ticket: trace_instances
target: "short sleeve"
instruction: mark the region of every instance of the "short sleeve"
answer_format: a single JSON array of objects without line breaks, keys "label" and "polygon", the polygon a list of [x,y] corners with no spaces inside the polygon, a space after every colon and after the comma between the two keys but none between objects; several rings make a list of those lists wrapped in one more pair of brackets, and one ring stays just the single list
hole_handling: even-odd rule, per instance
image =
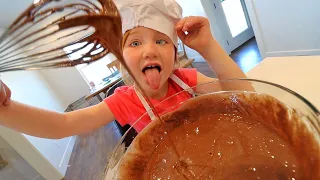
[{"label": "short sleeve", "polygon": [[123,99],[121,95],[121,92],[116,90],[115,93],[105,99],[104,101],[108,106],[111,111],[115,117],[115,118],[119,123],[122,127],[123,126],[129,123],[127,121],[128,117],[126,115],[130,114],[129,113],[127,107],[125,106],[125,102],[123,102]]},{"label": "short sleeve", "polygon": [[197,69],[193,68],[180,68],[178,69],[173,73],[177,76],[189,86],[192,87],[197,85]]}]

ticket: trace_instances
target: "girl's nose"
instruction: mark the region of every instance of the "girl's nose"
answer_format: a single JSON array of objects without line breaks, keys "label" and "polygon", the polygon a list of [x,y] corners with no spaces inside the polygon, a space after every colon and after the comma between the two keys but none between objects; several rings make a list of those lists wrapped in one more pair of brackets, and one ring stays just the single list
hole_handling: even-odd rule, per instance
[{"label": "girl's nose", "polygon": [[157,51],[154,43],[147,43],[149,44],[145,44],[144,47],[143,52],[144,50],[143,54],[143,58],[146,59],[153,59],[157,57]]}]

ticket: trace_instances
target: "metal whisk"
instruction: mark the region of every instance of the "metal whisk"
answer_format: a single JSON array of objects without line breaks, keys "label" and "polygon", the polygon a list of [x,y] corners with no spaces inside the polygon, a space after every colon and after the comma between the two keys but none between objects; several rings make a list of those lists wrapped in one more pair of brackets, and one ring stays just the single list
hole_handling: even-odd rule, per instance
[{"label": "metal whisk", "polygon": [[0,38],[0,72],[62,67],[69,67],[84,63],[89,63],[100,59],[111,51],[117,57],[121,57],[121,42],[122,44],[121,19],[118,11],[112,0],[42,0],[37,3],[33,4],[15,20],[5,33]]}]

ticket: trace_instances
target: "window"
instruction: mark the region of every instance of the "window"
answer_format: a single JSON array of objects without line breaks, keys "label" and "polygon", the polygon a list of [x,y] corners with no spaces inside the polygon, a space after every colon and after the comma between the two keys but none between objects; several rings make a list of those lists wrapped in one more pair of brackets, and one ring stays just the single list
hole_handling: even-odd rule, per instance
[{"label": "window", "polygon": [[85,64],[76,66],[76,67],[85,80],[88,84],[90,87],[90,82],[93,82],[96,86],[99,85],[104,84],[103,79],[111,75],[113,73],[108,69],[107,64],[108,64],[112,61],[110,57],[110,55],[108,55],[99,60],[89,64]]},{"label": "window", "polygon": [[228,24],[233,38],[234,37],[235,37],[247,29],[248,29],[248,25],[243,8],[241,1],[242,0],[221,0],[222,5],[227,21]]},{"label": "window", "polygon": [[[85,64],[77,65],[76,67],[79,72],[90,87],[92,88],[92,84],[91,86],[90,84],[94,83],[95,86],[103,85],[104,83],[103,79],[109,77],[113,74],[107,66],[110,62],[114,61],[116,58],[113,54],[109,53],[109,54],[105,56],[99,60],[91,63],[89,64]],[[89,48],[85,48],[78,51],[69,55],[70,60],[73,60],[78,58],[81,57],[81,54],[84,54],[90,50],[87,50],[93,48],[89,46],[87,47]],[[64,48],[64,51],[68,53],[69,52],[73,49],[76,49],[84,46],[80,43]]]}]

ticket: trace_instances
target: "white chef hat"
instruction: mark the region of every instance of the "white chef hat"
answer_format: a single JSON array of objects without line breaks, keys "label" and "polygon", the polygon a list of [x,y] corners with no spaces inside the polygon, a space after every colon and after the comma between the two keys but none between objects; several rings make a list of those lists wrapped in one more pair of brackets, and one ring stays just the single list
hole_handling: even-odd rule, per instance
[{"label": "white chef hat", "polygon": [[115,3],[120,12],[121,17],[122,21],[123,34],[132,29],[138,26],[146,27],[157,31],[167,35],[172,41],[177,48],[177,44],[178,38],[175,29],[175,25],[182,17],[182,9],[180,5],[174,0],[114,0]]}]

